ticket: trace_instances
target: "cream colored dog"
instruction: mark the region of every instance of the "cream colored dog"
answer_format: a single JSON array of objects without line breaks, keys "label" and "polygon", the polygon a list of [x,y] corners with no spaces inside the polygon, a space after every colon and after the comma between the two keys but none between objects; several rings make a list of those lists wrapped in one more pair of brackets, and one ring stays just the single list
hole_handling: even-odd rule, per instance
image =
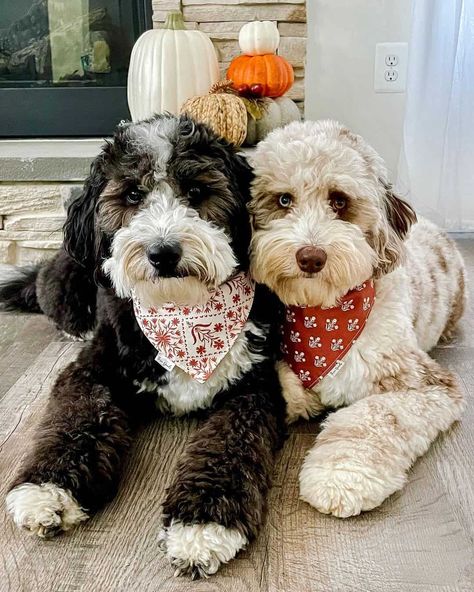
[{"label": "cream colored dog", "polygon": [[363,139],[334,121],[292,123],[270,134],[258,147],[253,163],[256,175],[250,212],[253,216],[252,271],[257,281],[267,284],[286,305],[334,307],[351,288],[372,277],[375,282],[376,300],[364,330],[345,357],[344,364],[335,376],[328,375],[308,391],[283,361],[279,368],[291,420],[316,414],[324,408],[346,407],[330,415],[304,462],[300,476],[301,497],[320,511],[345,518],[376,507],[405,484],[408,470],[418,456],[424,454],[438,434],[460,418],[464,403],[453,375],[426,354],[442,338],[450,338],[464,310],[465,296],[463,261],[453,241],[431,223],[417,220],[412,208],[393,194],[382,159]]}]

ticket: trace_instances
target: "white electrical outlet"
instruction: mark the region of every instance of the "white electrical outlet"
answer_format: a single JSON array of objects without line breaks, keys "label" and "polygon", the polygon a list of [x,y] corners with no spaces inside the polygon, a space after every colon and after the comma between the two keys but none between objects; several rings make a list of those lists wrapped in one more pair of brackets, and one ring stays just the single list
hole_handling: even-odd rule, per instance
[{"label": "white electrical outlet", "polygon": [[386,82],[390,82],[392,83],[398,80],[398,73],[396,69],[392,68],[389,69],[387,69],[384,73],[384,78]]},{"label": "white electrical outlet", "polygon": [[375,92],[387,93],[400,93],[405,92],[406,88],[407,63],[408,59],[408,43],[395,42],[393,43],[380,43],[376,44],[374,80],[374,88]]},{"label": "white electrical outlet", "polygon": [[390,67],[393,67],[398,65],[399,61],[398,55],[396,54],[387,54],[385,57],[385,64]]}]

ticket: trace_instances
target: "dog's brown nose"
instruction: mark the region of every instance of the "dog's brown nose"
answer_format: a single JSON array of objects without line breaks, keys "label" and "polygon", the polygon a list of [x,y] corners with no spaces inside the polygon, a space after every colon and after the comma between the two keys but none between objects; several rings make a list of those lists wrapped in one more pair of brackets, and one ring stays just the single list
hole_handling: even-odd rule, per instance
[{"label": "dog's brown nose", "polygon": [[308,273],[316,273],[322,270],[327,260],[327,254],[325,250],[319,247],[311,246],[306,246],[299,249],[296,254],[297,264],[302,271]]}]

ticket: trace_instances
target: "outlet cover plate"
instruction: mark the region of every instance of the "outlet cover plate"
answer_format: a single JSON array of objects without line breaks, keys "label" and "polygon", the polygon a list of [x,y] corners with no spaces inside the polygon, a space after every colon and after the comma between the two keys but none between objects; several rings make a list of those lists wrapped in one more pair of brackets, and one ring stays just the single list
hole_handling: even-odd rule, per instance
[{"label": "outlet cover plate", "polygon": [[[406,85],[408,58],[408,43],[402,42],[395,42],[391,43],[376,43],[374,78],[374,90],[378,93],[403,93],[406,89]],[[393,66],[387,65],[387,62],[393,62],[393,57],[396,57],[396,65]]]}]

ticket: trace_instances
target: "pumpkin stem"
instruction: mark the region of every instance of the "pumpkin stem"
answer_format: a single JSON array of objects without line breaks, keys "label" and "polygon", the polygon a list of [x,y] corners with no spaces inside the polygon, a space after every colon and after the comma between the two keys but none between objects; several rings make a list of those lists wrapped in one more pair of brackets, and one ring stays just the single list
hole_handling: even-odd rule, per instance
[{"label": "pumpkin stem", "polygon": [[183,15],[180,11],[172,11],[167,14],[165,22],[163,28],[173,30],[185,30]]},{"label": "pumpkin stem", "polygon": [[236,94],[232,88],[233,84],[234,83],[230,80],[224,80],[216,82],[212,85],[209,91],[209,94],[216,94],[223,93]]}]

